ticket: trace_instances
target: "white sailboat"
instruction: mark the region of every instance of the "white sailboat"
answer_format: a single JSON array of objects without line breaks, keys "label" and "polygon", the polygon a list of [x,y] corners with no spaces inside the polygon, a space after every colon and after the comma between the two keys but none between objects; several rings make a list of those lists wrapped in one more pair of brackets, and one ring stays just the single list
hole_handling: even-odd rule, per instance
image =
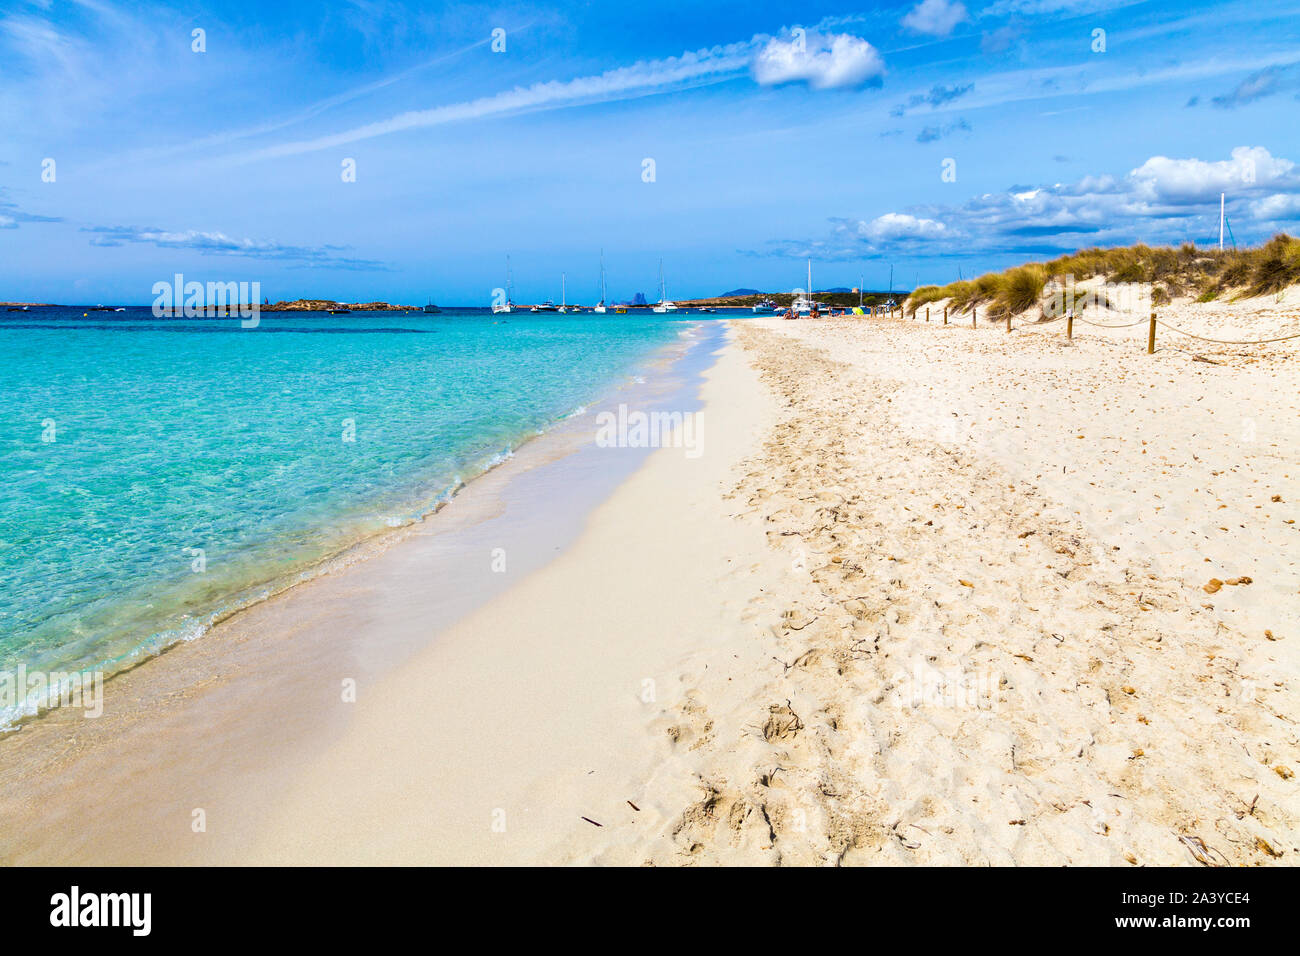
[{"label": "white sailboat", "polygon": [[811,267],[811,260],[807,259],[807,287],[800,296],[793,301],[792,306],[792,311],[796,314],[802,315],[810,313],[818,305],[813,301],[812,294]]},{"label": "white sailboat", "polygon": [[492,308],[493,314],[512,313],[513,309],[512,294],[512,279],[509,256],[507,256],[507,267],[506,300],[504,304],[500,303],[493,303]]},{"label": "white sailboat", "polygon": [[666,299],[666,286],[664,276],[662,258],[660,264],[661,294],[660,301],[653,307],[653,312],[658,313],[665,313],[678,311],[676,304]]},{"label": "white sailboat", "polygon": [[601,292],[599,301],[592,311],[599,314],[603,314],[607,312],[605,303],[606,299],[605,267],[603,261],[603,251],[602,249],[600,262],[601,270]]},{"label": "white sailboat", "polygon": [[569,307],[567,305],[566,277],[566,273],[562,273],[562,302],[557,311],[561,313],[566,313],[570,311]]}]

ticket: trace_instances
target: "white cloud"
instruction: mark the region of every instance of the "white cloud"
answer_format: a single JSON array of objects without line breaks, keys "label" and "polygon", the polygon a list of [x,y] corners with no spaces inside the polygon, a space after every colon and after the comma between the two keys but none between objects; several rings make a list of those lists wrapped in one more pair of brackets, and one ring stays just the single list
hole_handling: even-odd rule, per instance
[{"label": "white cloud", "polygon": [[1300,195],[1277,193],[1251,203],[1249,209],[1255,218],[1262,221],[1273,222],[1300,220]]},{"label": "white cloud", "polygon": [[1000,17],[1012,14],[1021,14],[1030,16],[1060,14],[1070,15],[1101,11],[1142,2],[1144,0],[999,0],[978,12],[980,17]]},{"label": "white cloud", "polygon": [[945,237],[948,233],[947,228],[943,223],[927,218],[919,218],[908,214],[891,212],[877,217],[869,222],[863,221],[858,223],[857,231],[859,235],[876,242],[915,238],[933,239]]},{"label": "white cloud", "polygon": [[189,250],[201,255],[230,256],[290,262],[309,267],[323,266],[356,271],[378,271],[387,268],[382,262],[343,255],[348,247],[328,244],[319,246],[296,246],[275,241],[229,236],[221,232],[195,230],[175,231],[133,226],[120,225],[83,227],[80,231],[92,234],[91,245],[99,247],[114,247],[132,243],[143,243],[170,250]]},{"label": "white cloud", "polygon": [[936,36],[948,36],[959,23],[969,20],[968,13],[964,5],[956,0],[923,0],[902,19],[902,25],[918,33]]},{"label": "white cloud", "polygon": [[547,81],[472,100],[404,113],[338,133],[309,140],[286,143],[251,153],[247,158],[268,158],[317,151],[405,130],[425,128],[489,117],[626,98],[727,79],[739,74],[749,65],[753,45],[750,41],[694,52],[657,61],[645,61],[597,74],[564,81]]},{"label": "white cloud", "polygon": [[824,89],[856,86],[881,76],[884,71],[884,63],[877,50],[868,42],[847,33],[828,36],[812,33],[786,41],[774,38],[755,56],[752,69],[756,81],[764,86],[804,80],[813,89]]},{"label": "white cloud", "polygon": [[1218,193],[1235,193],[1287,182],[1294,188],[1297,184],[1293,173],[1296,163],[1280,158],[1275,158],[1264,147],[1237,147],[1231,151],[1231,158],[1225,161],[1207,162],[1196,159],[1172,159],[1161,156],[1153,157],[1129,174],[1135,196],[1144,201],[1180,204],[1206,201],[1217,197]]}]

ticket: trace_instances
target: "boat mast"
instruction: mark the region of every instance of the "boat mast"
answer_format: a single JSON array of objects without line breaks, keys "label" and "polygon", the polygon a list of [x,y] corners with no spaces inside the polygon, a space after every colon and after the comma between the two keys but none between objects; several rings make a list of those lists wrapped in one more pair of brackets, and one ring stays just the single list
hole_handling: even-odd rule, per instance
[{"label": "boat mast", "polygon": [[1225,193],[1221,193],[1220,227],[1219,234],[1219,250],[1222,251],[1224,247],[1224,232],[1225,210]]},{"label": "boat mast", "polygon": [[659,264],[660,268],[661,288],[661,297],[660,302],[661,304],[666,302],[666,285],[664,275],[662,257]]},{"label": "boat mast", "polygon": [[567,307],[566,290],[566,274],[562,272],[562,307]]},{"label": "boat mast", "polygon": [[601,304],[605,304],[606,294],[605,269],[603,262],[603,250],[602,248],[600,257],[601,261]]}]

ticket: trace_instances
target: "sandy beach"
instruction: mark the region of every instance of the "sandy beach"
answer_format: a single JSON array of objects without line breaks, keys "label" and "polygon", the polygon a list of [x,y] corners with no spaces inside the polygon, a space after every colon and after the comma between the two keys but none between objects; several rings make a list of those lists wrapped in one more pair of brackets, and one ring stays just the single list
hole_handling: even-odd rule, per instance
[{"label": "sandy beach", "polygon": [[[131,713],[108,726],[57,712],[3,741],[1,860],[8,863],[369,863],[1290,865],[1300,850],[1300,741],[1296,732],[1300,587],[1297,377],[1294,343],[1243,350],[1165,341],[1153,357],[1138,332],[1048,325],[942,325],[933,319],[737,320],[701,387],[702,453],[659,448],[584,519],[577,537],[476,609],[431,621],[431,551],[415,537],[252,608],[203,640],[110,682],[108,702]],[[308,634],[314,635],[289,672],[254,665]],[[1229,329],[1232,310],[1192,308],[1178,320]],[[368,670],[359,663],[370,640],[403,649]],[[258,704],[270,691],[291,703],[273,712]],[[338,690],[356,676],[354,701]]]},{"label": "sandy beach", "polygon": [[[1289,861],[1296,847],[1295,630],[1299,596],[1295,523],[1296,378],[1291,356],[1215,354],[1213,366],[1174,348],[1149,357],[1137,342],[1081,334],[1065,345],[1059,330],[970,328],[888,320],[747,323],[741,340],[780,402],[780,422],[731,492],[793,569],[776,591],[751,587],[753,627],[741,644],[764,643],[768,664],[753,670],[726,668],[727,647],[694,661],[676,720],[689,743],[668,757],[700,781],[696,799],[623,861],[710,862],[1014,864],[1257,864]],[[1243,582],[1206,592],[1211,578]]]}]

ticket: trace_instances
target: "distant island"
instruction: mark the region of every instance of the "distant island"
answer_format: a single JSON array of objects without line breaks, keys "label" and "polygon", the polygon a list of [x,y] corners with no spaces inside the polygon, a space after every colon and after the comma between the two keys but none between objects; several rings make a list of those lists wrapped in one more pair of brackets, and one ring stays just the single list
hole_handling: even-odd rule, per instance
[{"label": "distant island", "polygon": [[261,305],[261,312],[300,311],[312,311],[317,312],[346,310],[351,311],[422,311],[422,306],[405,305],[376,301],[365,303],[350,303],[319,299],[298,299],[290,301],[282,301],[272,304]]}]

